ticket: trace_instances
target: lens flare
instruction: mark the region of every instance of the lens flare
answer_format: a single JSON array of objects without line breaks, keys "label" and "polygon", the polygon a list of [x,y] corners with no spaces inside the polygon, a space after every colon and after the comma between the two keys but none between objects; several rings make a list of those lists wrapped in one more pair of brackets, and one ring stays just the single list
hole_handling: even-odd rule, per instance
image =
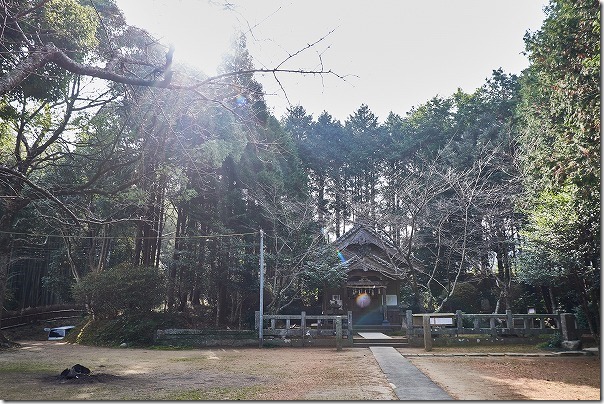
[{"label": "lens flare", "polygon": [[366,293],[361,293],[363,294],[359,294],[356,298],[356,303],[358,307],[364,308],[369,306],[371,302],[371,300],[370,296]]},{"label": "lens flare", "polygon": [[242,107],[245,105],[246,105],[247,101],[245,97],[241,95],[237,95],[235,99],[237,106]]}]

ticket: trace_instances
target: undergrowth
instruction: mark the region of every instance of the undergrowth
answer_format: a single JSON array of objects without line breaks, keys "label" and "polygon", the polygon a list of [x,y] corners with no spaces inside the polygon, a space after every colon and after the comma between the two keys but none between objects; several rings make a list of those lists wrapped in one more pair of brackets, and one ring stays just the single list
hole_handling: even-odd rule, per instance
[{"label": "undergrowth", "polygon": [[154,344],[154,335],[157,329],[174,328],[181,328],[186,327],[186,320],[178,315],[162,313],[151,312],[143,314],[122,315],[112,319],[106,319],[90,320],[79,325],[65,338],[65,341],[79,344],[101,346],[118,346],[122,344],[135,347],[148,347]]}]

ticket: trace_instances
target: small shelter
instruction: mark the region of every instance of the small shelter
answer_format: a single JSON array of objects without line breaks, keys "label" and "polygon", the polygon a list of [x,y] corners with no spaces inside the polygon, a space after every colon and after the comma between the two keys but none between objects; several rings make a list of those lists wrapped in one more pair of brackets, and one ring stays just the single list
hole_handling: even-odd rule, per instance
[{"label": "small shelter", "polygon": [[403,264],[395,248],[367,226],[357,223],[355,226],[336,240],[334,244],[338,250],[338,254],[346,265],[347,278],[346,283],[339,288],[326,290],[324,296],[324,314],[345,313],[352,310],[353,325],[375,326],[401,324],[401,319],[398,306],[402,276],[401,268]]}]

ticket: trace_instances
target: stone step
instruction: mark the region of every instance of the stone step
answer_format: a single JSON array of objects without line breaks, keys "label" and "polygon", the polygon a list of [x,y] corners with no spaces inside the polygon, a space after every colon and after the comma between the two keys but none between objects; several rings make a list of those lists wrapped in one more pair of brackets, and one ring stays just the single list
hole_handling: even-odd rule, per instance
[{"label": "stone step", "polygon": [[409,345],[407,337],[397,338],[371,338],[371,339],[355,337],[353,340],[353,347],[383,346],[400,347],[405,347]]},{"label": "stone step", "polygon": [[387,342],[385,341],[366,340],[362,341],[353,341],[353,347],[358,348],[365,348],[378,346],[382,347],[386,347],[401,348],[409,346],[408,342],[404,342],[395,340],[391,340]]},{"label": "stone step", "polygon": [[353,324],[353,331],[358,332],[362,332],[366,331],[373,332],[384,332],[386,333],[396,331],[401,331],[401,324],[393,324],[391,323],[387,325],[375,324]]}]

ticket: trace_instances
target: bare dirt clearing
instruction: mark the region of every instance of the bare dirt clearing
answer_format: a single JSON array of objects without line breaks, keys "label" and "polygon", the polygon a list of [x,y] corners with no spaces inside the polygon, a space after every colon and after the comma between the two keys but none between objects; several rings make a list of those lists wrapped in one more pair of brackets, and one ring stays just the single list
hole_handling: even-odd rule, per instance
[{"label": "bare dirt clearing", "polygon": [[449,393],[453,398],[468,400],[600,400],[600,359],[594,356],[581,357],[461,357],[415,357],[409,358],[413,364]]},{"label": "bare dirt clearing", "polygon": [[[396,400],[396,396],[368,348],[347,348],[339,352],[332,348],[225,348],[190,350],[164,350],[90,347],[49,341],[20,341],[22,348],[0,351],[0,399],[9,400],[222,400]],[[574,399],[598,400],[600,396],[600,357],[458,357],[408,357],[411,361],[455,398],[467,400]],[[78,363],[92,370],[90,377],[74,380],[59,380],[61,371]],[[403,354],[424,353],[423,349],[399,349]],[[438,352],[457,352],[455,348],[438,348]]]},{"label": "bare dirt clearing", "polygon": [[[349,349],[338,352],[335,348],[248,348],[234,349],[166,350],[102,348],[45,341],[21,342],[22,348],[0,351],[0,391],[4,400],[167,400],[216,400],[220,399],[269,400],[349,400],[397,399],[370,351],[366,349]],[[91,370],[91,377],[74,380],[60,381],[58,376],[63,369],[71,367],[78,362]]]}]

